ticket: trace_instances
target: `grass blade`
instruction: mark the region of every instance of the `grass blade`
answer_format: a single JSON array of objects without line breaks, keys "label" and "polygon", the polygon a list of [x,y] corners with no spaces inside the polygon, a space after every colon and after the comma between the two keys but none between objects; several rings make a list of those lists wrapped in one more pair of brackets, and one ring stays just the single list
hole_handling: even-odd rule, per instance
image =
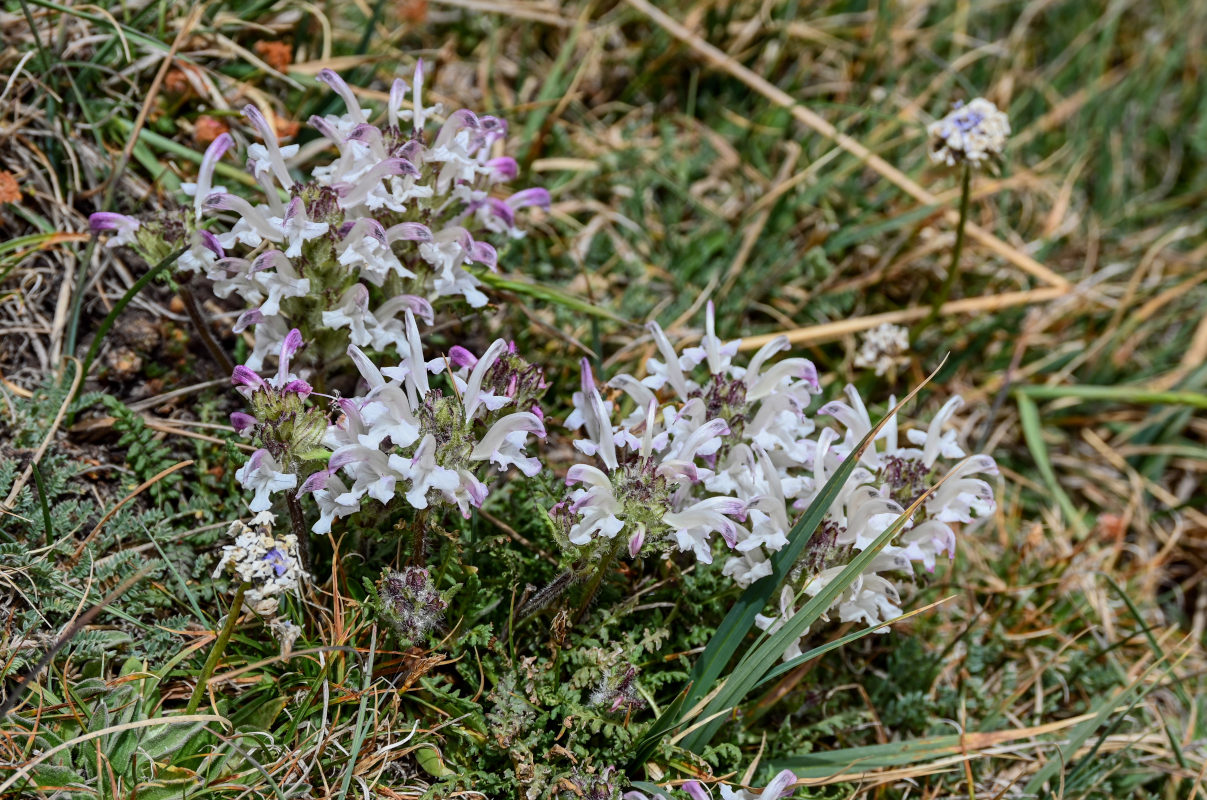
[{"label": "grass blade", "polygon": [[1049,458],[1047,448],[1042,436],[1042,424],[1036,403],[1028,394],[1016,392],[1015,396],[1019,407],[1020,421],[1024,438],[1042,478],[1059,506],[1066,521],[1084,533],[1084,525],[1071,500],[1060,485]]},{"label": "grass blade", "polygon": [[[945,478],[938,481],[919,497],[870,545],[853,558],[839,574],[814,596],[776,632],[748,651],[726,680],[722,689],[704,709],[702,715],[709,716],[722,709],[734,708],[746,695],[761,683],[787,648],[796,641],[815,623],[834,601],[864,570],[883,548],[902,531],[905,525],[922,505],[944,482]],[[718,717],[685,742],[685,746],[699,753],[724,722],[724,717]]]}]

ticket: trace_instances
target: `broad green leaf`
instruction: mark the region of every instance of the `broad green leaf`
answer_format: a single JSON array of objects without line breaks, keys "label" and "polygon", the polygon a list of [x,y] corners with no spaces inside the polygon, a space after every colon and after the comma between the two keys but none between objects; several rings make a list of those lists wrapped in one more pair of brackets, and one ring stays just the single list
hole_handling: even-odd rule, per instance
[{"label": "broad green leaf", "polygon": [[[940,480],[919,497],[870,545],[855,556],[838,575],[814,596],[776,632],[763,640],[745,655],[726,680],[721,690],[703,709],[702,716],[710,716],[737,706],[749,692],[762,683],[786,649],[799,639],[821,616],[847,587],[861,575],[867,566],[891,540],[899,534],[912,516],[944,481]],[[698,752],[710,742],[711,738],[724,722],[724,716],[717,716],[714,720],[703,726],[684,741],[685,746]]]},{"label": "broad green leaf", "polygon": [[1069,497],[1060,485],[1049,458],[1047,448],[1042,435],[1042,424],[1037,405],[1029,395],[1017,391],[1015,395],[1018,405],[1021,425],[1025,441],[1042,478],[1055,499],[1068,523],[1084,531],[1081,518]]},{"label": "broad green leaf", "polygon": [[475,270],[474,274],[485,284],[494,288],[537,299],[577,311],[624,324],[629,324],[626,320],[610,311],[558,288],[542,284],[510,278],[484,270]]}]

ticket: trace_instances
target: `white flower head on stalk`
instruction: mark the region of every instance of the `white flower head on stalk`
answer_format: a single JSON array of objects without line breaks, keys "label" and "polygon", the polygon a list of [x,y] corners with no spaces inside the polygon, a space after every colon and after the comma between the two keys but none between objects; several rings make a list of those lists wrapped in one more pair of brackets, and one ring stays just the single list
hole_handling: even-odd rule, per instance
[{"label": "white flower head on stalk", "polygon": [[[736,541],[740,527],[735,521],[745,518],[745,503],[732,497],[704,496],[693,492],[699,482],[698,460],[704,454],[715,453],[729,427],[720,419],[700,421],[691,429],[680,428],[677,446],[659,425],[656,402],[649,402],[640,435],[613,425],[610,408],[596,388],[588,361],[582,360],[582,391],[575,395],[576,409],[572,422],[585,431],[586,437],[574,443],[581,452],[598,457],[604,468],[579,463],[567,470],[566,484],[576,488],[553,510],[572,546],[610,548],[622,533],[630,556],[666,551],[668,545],[692,553],[702,563],[712,563],[711,535],[718,532],[730,547]],[[617,430],[637,441],[633,449],[618,448]]]},{"label": "white flower head on stalk", "polygon": [[[344,416],[327,432],[326,444],[333,449],[328,475],[307,484],[323,512],[318,526],[328,530],[331,520],[351,512],[366,495],[385,504],[400,492],[412,507],[425,510],[435,499],[455,505],[464,516],[483,503],[490,489],[479,476],[489,465],[504,471],[513,466],[529,477],[540,471],[541,462],[525,453],[528,435],[544,438],[545,429],[534,397],[520,394],[537,384],[543,390],[543,381],[522,366],[505,340],[496,340],[479,359],[458,346],[452,357],[452,395],[432,386],[428,375],[446,370],[446,359],[425,360],[415,317],[410,309],[404,310],[405,344],[400,364],[382,370],[354,344],[347,351],[367,387],[365,394],[339,401]],[[510,411],[518,400],[534,409]],[[348,487],[335,475],[338,471],[352,480]]]},{"label": "white flower head on stalk", "polygon": [[286,596],[299,593],[301,583],[309,578],[298,562],[297,539],[292,533],[278,537],[273,533],[274,516],[264,511],[252,519],[250,526],[240,521],[232,522],[229,533],[234,539],[234,544],[223,546],[220,560],[213,574],[215,578],[227,571],[238,581],[248,584],[243,603],[252,611],[270,621],[275,621],[281,600]]},{"label": "white flower head on stalk", "polygon": [[854,366],[864,369],[873,369],[878,377],[890,371],[908,364],[909,342],[908,329],[887,322],[865,332],[862,343],[854,358]]},{"label": "white flower head on stalk", "polygon": [[927,126],[931,161],[951,166],[966,163],[974,167],[978,167],[1001,156],[1011,130],[1007,115],[1001,111],[991,102],[983,98],[977,98],[967,103],[957,102],[950,113]]}]

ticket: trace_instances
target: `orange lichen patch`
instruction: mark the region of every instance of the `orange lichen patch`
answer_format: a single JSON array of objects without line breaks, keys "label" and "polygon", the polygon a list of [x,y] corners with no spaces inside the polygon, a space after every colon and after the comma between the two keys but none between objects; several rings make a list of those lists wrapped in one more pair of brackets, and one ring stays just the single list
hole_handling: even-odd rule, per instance
[{"label": "orange lichen patch", "polygon": [[262,40],[255,43],[254,50],[269,66],[278,71],[285,71],[292,62],[292,48],[287,42]]},{"label": "orange lichen patch", "polygon": [[208,115],[201,115],[196,119],[193,137],[197,145],[207,145],[215,140],[220,134],[229,132],[230,128],[224,121]]},{"label": "orange lichen patch", "polygon": [[397,5],[398,14],[403,21],[408,23],[417,24],[422,23],[426,20],[428,12],[428,0],[400,0]]},{"label": "orange lichen patch", "polygon": [[280,140],[287,140],[293,138],[299,132],[300,126],[298,121],[274,115],[271,122]]},{"label": "orange lichen patch", "polygon": [[0,171],[0,203],[18,203],[21,198],[21,194],[18,183],[14,174],[8,171]]},{"label": "orange lichen patch", "polygon": [[183,71],[177,68],[172,68],[165,74],[163,85],[166,92],[175,95],[183,95],[189,93],[192,87],[188,78]]}]

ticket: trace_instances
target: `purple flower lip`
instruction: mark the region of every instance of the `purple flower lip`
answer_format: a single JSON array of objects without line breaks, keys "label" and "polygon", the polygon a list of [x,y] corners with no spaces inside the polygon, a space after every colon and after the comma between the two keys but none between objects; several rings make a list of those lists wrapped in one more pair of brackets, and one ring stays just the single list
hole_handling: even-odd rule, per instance
[{"label": "purple flower lip", "polygon": [[471,369],[477,364],[478,360],[469,350],[459,345],[454,345],[449,350],[448,355],[451,363],[456,367],[467,367]]},{"label": "purple flower lip", "polygon": [[546,189],[539,187],[534,187],[517,192],[509,197],[506,202],[511,208],[517,210],[521,208],[532,206],[538,206],[545,209],[549,208],[551,204],[551,198],[549,193]]},{"label": "purple flower lip", "polygon": [[95,212],[89,216],[89,226],[91,231],[95,233],[103,231],[115,230],[120,231],[124,230],[133,231],[138,229],[140,225],[138,220],[129,216],[112,212]]},{"label": "purple flower lip", "polygon": [[299,494],[309,493],[325,488],[328,481],[333,473],[328,470],[319,470],[308,477],[302,484],[299,490]]},{"label": "purple flower lip", "polygon": [[518,173],[518,165],[515,159],[511,157],[504,156],[487,161],[486,166],[492,173],[496,180],[511,180],[517,177]]},{"label": "purple flower lip", "polygon": [[272,566],[277,577],[283,576],[288,571],[288,564],[286,554],[278,548],[274,547],[263,556],[262,560],[267,562]]},{"label": "purple flower lip", "polygon": [[238,433],[243,434],[254,426],[258,421],[254,416],[241,412],[231,412],[230,419],[232,425]]},{"label": "purple flower lip", "polygon": [[264,384],[264,380],[257,374],[244,365],[237,365],[234,370],[231,379],[233,385],[240,386],[245,386],[254,389],[260,389]]}]

